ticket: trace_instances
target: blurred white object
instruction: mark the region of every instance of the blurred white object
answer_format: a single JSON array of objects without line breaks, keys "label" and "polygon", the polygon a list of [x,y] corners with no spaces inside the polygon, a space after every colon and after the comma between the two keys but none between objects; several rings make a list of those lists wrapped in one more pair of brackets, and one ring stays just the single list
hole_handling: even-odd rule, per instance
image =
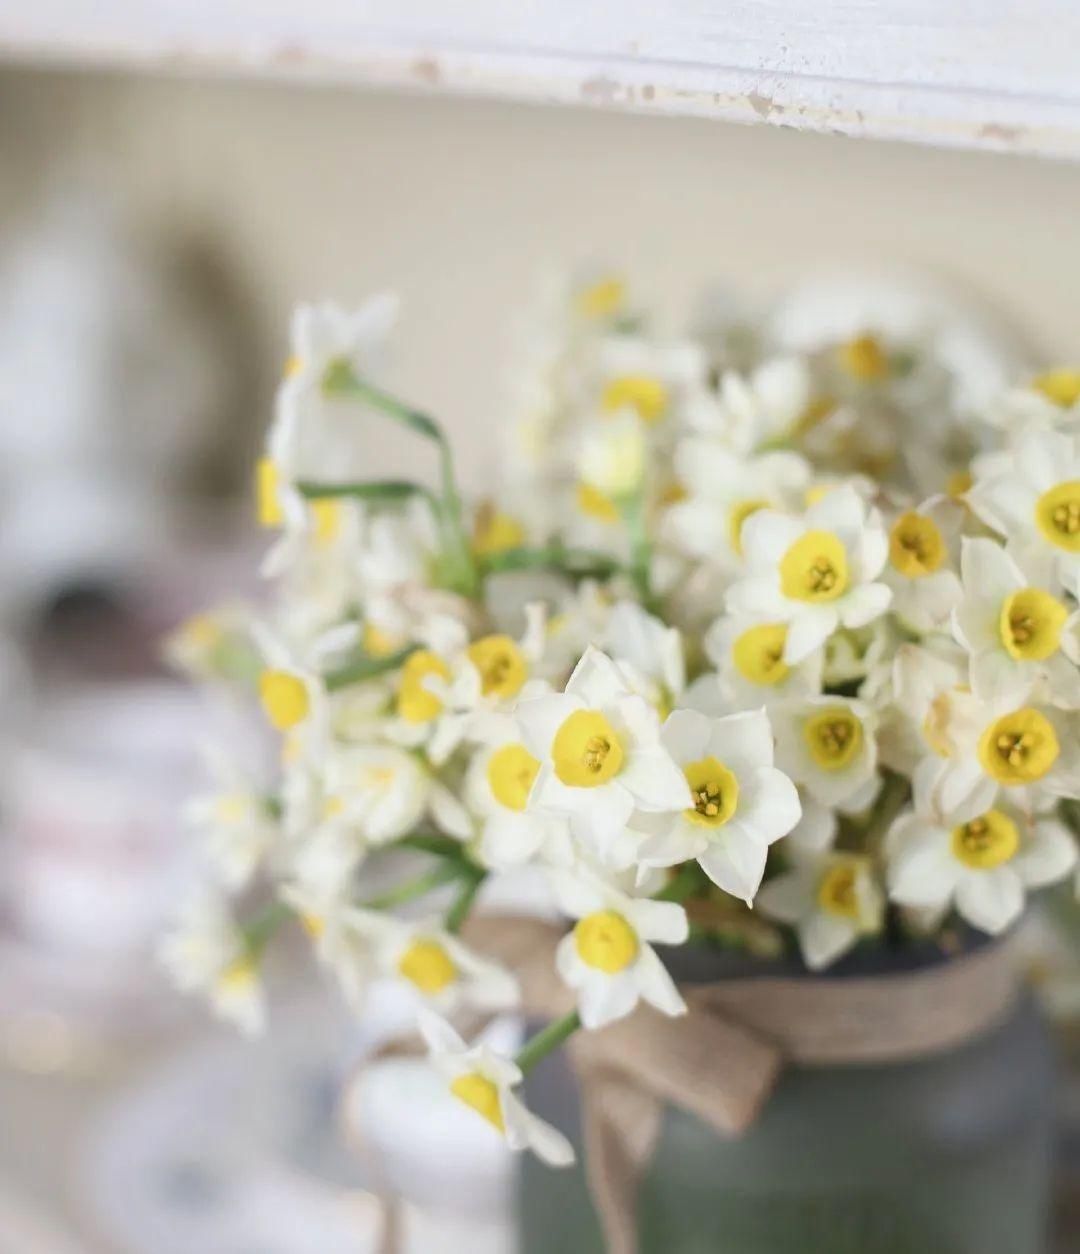
[{"label": "blurred white object", "polygon": [[148,558],[160,540],[177,471],[193,460],[221,409],[228,369],[213,320],[199,317],[153,256],[143,254],[103,202],[85,196],[57,195],[36,231],[20,240],[0,262],[0,579],[5,591],[0,615],[17,616],[67,587],[124,581]]}]

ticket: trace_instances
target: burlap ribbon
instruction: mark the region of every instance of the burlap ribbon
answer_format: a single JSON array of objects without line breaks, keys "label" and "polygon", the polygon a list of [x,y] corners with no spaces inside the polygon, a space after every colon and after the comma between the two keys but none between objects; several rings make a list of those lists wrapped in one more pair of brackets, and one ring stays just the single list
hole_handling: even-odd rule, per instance
[{"label": "burlap ribbon", "polygon": [[[588,1184],[603,1227],[608,1254],[636,1254],[636,1188],[654,1150],[665,1104],[670,1103],[702,1119],[722,1136],[737,1136],[752,1124],[785,1063],[824,1065],[910,1061],[960,1045],[1003,1020],[1018,988],[1016,967],[1005,944],[998,943],[932,966],[875,977],[784,977],[761,975],[682,987],[690,1013],[672,1020],[642,1005],[632,1016],[599,1031],[576,1033],[567,1046],[580,1086]],[[563,1015],[574,1003],[555,972],[554,951],[563,931],[550,924],[529,918],[488,916],[471,920],[464,935],[473,947],[515,968],[521,982],[524,1013],[541,1019]]]}]

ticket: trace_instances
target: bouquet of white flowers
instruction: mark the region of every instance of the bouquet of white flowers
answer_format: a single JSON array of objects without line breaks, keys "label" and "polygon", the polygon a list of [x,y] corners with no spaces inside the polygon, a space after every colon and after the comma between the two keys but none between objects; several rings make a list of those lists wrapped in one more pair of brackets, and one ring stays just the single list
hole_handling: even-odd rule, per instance
[{"label": "bouquet of white flowers", "polygon": [[[570,283],[542,334],[517,418],[507,425],[505,475],[489,500],[463,502],[443,428],[377,383],[377,352],[394,319],[395,301],[380,296],[350,315],[329,304],[296,311],[290,357],[257,479],[259,520],[277,533],[264,565],[274,598],[257,612],[234,607],[193,620],[171,640],[171,655],[208,684],[235,683],[256,694],[281,743],[274,780],[253,779],[220,754],[217,790],[192,805],[220,886],[199,895],[164,945],[171,973],[249,1030],[262,1025],[261,961],[274,934],[298,921],[354,1006],[373,977],[396,977],[415,992],[419,1025],[450,1091],[516,1147],[559,1165],[573,1156],[563,1135],[528,1111],[516,1090],[525,1072],[576,1032],[601,1030],[646,1003],[663,1016],[682,1016],[687,1004],[663,957],[675,945],[738,947],[766,958],[789,952],[817,972],[858,946],[963,948],[972,930],[998,935],[1018,920],[1027,893],[1068,877],[1078,861],[1071,825],[1080,811],[1080,372],[1061,369],[1031,377],[977,410],[932,332],[900,340],[879,328],[795,353],[763,325],[711,322],[692,339],[658,340],[614,276]],[[524,864],[536,869],[566,925],[550,959],[572,1006],[507,1058],[465,1043],[448,1018],[516,1006],[516,973],[461,932],[489,880]],[[435,484],[363,475],[374,422],[399,423],[437,452]],[[269,902],[245,920],[232,900],[257,880]],[[438,913],[415,910],[424,901],[450,902]],[[409,874],[386,888],[388,866]]]}]

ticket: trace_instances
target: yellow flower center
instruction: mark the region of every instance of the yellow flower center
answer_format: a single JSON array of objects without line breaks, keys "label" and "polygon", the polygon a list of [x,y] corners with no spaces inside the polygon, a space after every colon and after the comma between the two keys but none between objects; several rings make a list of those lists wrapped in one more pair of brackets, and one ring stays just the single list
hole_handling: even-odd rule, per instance
[{"label": "yellow flower center", "polygon": [[1057,368],[1041,374],[1032,381],[1032,386],[1041,393],[1054,404],[1064,409],[1070,408],[1080,402],[1080,370],[1067,368]]},{"label": "yellow flower center", "polygon": [[612,413],[625,408],[633,408],[644,422],[653,423],[663,417],[669,402],[668,392],[662,382],[654,376],[631,374],[612,378],[604,388],[601,399],[601,407],[604,412]]},{"label": "yellow flower center", "polygon": [[224,632],[219,622],[209,612],[192,616],[179,627],[175,636],[185,647],[195,650],[207,652],[215,648],[223,640]]},{"label": "yellow flower center", "polygon": [[812,759],[819,768],[828,771],[842,770],[851,764],[862,748],[864,736],[861,721],[846,707],[837,705],[826,707],[808,718],[803,725],[804,739]]},{"label": "yellow flower center", "polygon": [[528,677],[528,667],[521,650],[511,638],[505,635],[497,634],[481,638],[470,645],[466,653],[481,676],[483,695],[506,699],[513,697],[518,693]]},{"label": "yellow flower center", "polygon": [[248,820],[253,810],[252,800],[248,795],[238,793],[219,797],[215,802],[213,807],[214,817],[218,822],[228,825],[234,825],[242,823]]},{"label": "yellow flower center", "polygon": [[820,909],[835,917],[857,922],[859,918],[859,907],[857,887],[861,864],[854,858],[845,858],[837,861],[824,872],[818,882],[816,900]]},{"label": "yellow flower center", "polygon": [[399,973],[423,993],[427,995],[437,994],[457,979],[457,970],[454,963],[441,944],[432,940],[416,940],[405,950],[398,962]]},{"label": "yellow flower center", "polygon": [[746,630],[736,638],[732,647],[732,656],[736,669],[748,681],[755,684],[772,686],[781,683],[790,673],[790,667],[782,660],[787,637],[787,626],[783,624],[762,624]]},{"label": "yellow flower center", "polygon": [[637,957],[639,946],[637,935],[628,922],[619,914],[613,911],[600,911],[582,918],[577,924],[574,931],[576,949],[581,959],[589,966],[609,974],[615,974],[629,967]]},{"label": "yellow flower center", "polygon": [[954,689],[938,693],[929,703],[922,725],[922,733],[926,742],[933,752],[944,758],[952,757],[954,746],[950,731],[954,713],[954,693],[963,689]]},{"label": "yellow flower center", "polygon": [[344,514],[343,505],[340,500],[328,498],[314,501],[310,506],[314,522],[314,537],[317,545],[325,548],[333,544],[340,536]]},{"label": "yellow flower center", "polygon": [[951,473],[946,480],[945,491],[952,500],[958,500],[972,487],[974,480],[970,469],[961,469]]},{"label": "yellow flower center", "polygon": [[385,658],[396,652],[403,645],[403,639],[394,636],[370,622],[366,622],[363,628],[361,638],[361,644],[365,653],[372,658]]},{"label": "yellow flower center", "polygon": [[436,718],[444,706],[443,700],[423,686],[430,675],[448,682],[452,674],[445,661],[432,651],[418,650],[408,656],[403,666],[397,697],[397,710],[400,717],[411,723],[424,723]]},{"label": "yellow flower center", "polygon": [[499,804],[509,809],[520,812],[525,810],[529,794],[540,768],[540,762],[520,743],[512,743],[503,746],[494,752],[488,762],[487,777],[492,793]]},{"label": "yellow flower center", "polygon": [[894,524],[890,533],[889,554],[892,565],[903,575],[909,578],[919,578],[937,571],[945,562],[947,555],[946,545],[939,528],[931,518],[915,512],[908,512],[901,516]]},{"label": "yellow flower center", "polygon": [[263,671],[259,678],[259,694],[266,715],[273,727],[280,731],[288,730],[303,721],[310,711],[310,698],[304,682],[297,676],[284,670],[269,669]]},{"label": "yellow flower center", "polygon": [[758,499],[751,498],[736,502],[729,511],[729,536],[732,549],[737,555],[741,556],[743,552],[742,541],[742,532],[743,526],[748,518],[758,511],[769,507],[770,502],[764,499]]},{"label": "yellow flower center", "polygon": [[720,828],[731,818],[737,809],[739,790],[738,777],[725,765],[713,756],[683,765],[684,773],[690,789],[693,803],[691,807],[682,812],[691,823],[712,828]]},{"label": "yellow flower center", "polygon": [[605,524],[618,523],[620,515],[617,507],[609,496],[590,484],[579,481],[576,491],[576,500],[578,507],[585,515]]},{"label": "yellow flower center", "polygon": [[616,314],[623,306],[626,294],[625,282],[617,277],[612,276],[600,280],[582,289],[577,295],[577,306],[580,313],[587,318],[596,319],[608,318]]},{"label": "yellow flower center", "polygon": [[830,531],[810,530],[791,545],[781,560],[779,569],[781,590],[786,598],[813,603],[829,602],[843,595],[848,586],[849,577],[846,551],[840,539]]},{"label": "yellow flower center", "polygon": [[555,772],[560,781],[571,787],[596,787],[604,784],[617,775],[623,764],[624,750],[618,735],[606,717],[597,710],[578,710],[571,714],[559,727],[553,740],[552,755]]},{"label": "yellow flower center", "polygon": [[324,918],[312,912],[302,912],[299,916],[300,923],[304,931],[311,940],[316,942],[321,939],[327,927]]},{"label": "yellow flower center", "polygon": [[450,1092],[457,1098],[478,1113],[501,1133],[505,1132],[505,1127],[498,1088],[493,1081],[477,1072],[470,1072],[462,1075],[453,1080],[450,1086]]},{"label": "yellow flower center", "polygon": [[497,510],[489,503],[478,510],[474,525],[472,540],[472,551],[479,556],[488,556],[519,547],[525,543],[526,536],[524,527],[514,516]]},{"label": "yellow flower center", "polygon": [[1028,706],[999,718],[983,732],[978,745],[978,758],[983,768],[990,777],[1005,785],[1023,785],[1037,781],[1048,773],[1059,756],[1060,746],[1054,727],[1042,713]]},{"label": "yellow flower center", "polygon": [[992,809],[972,820],[953,829],[951,836],[951,847],[954,856],[967,867],[979,870],[992,869],[1010,860],[1018,850],[1020,841],[1018,827],[1008,816],[997,810]]},{"label": "yellow flower center", "polygon": [[873,382],[885,379],[890,373],[889,359],[879,340],[871,335],[865,334],[840,345],[837,350],[837,358],[840,366],[847,374],[861,382]]},{"label": "yellow flower center", "polygon": [[1007,652],[1016,660],[1044,661],[1059,648],[1061,630],[1068,616],[1067,607],[1056,598],[1042,590],[1030,587],[1021,589],[1012,594],[1003,602],[999,618],[1000,637]]},{"label": "yellow flower center", "polygon": [[217,977],[217,987],[219,991],[228,994],[241,994],[247,992],[256,983],[258,974],[256,963],[249,954],[244,954],[225,966]]},{"label": "yellow flower center", "polygon": [[299,355],[294,353],[289,355],[284,363],[283,372],[283,377],[287,379],[296,376],[304,367],[304,359]]},{"label": "yellow flower center", "polygon": [[268,457],[259,458],[256,467],[256,496],[257,518],[260,525],[269,528],[281,526],[284,520],[284,515],[280,500],[280,478],[277,465]]},{"label": "yellow flower center", "polygon": [[1080,479],[1059,483],[1041,495],[1035,504],[1035,520],[1040,531],[1049,542],[1071,553],[1080,552]]}]

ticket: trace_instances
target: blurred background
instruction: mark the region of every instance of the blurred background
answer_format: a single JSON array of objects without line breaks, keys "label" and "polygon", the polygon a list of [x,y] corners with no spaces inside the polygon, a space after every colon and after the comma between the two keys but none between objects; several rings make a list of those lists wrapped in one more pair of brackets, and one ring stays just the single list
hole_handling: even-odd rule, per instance
[{"label": "blurred background", "polygon": [[[259,544],[250,515],[249,471],[284,358],[290,307],[300,299],[356,300],[383,287],[400,291],[405,307],[389,381],[446,420],[468,486],[488,480],[522,326],[543,273],[598,256],[626,270],[636,291],[680,326],[705,280],[721,280],[750,305],[770,300],[799,276],[833,270],[932,275],[954,288],[1036,360],[1075,362],[1080,354],[1080,166],[1006,155],[957,152],[691,119],[626,116],[302,85],[21,67],[0,63],[0,1060],[0,1254],[287,1254],[374,1249],[378,1207],[358,1186],[360,1151],[341,1144],[334,1116],[336,1094],[364,1036],[321,994],[284,975],[286,1001],[272,1045],[246,1045],[175,1002],[150,960],[154,940],[189,870],[179,813],[197,775],[194,747],[208,715],[159,662],[160,636],[206,602],[251,592]],[[510,1249],[506,1163],[478,1161],[473,1224],[439,1210],[437,1189],[415,1208],[410,1233],[416,1249],[462,1245],[501,1254]],[[1058,1225],[1060,1251],[1080,1243],[1080,1086],[1064,1092]],[[1059,941],[1036,923],[1033,941],[1064,1046],[1075,1058],[1080,989]],[[382,426],[373,453],[389,472],[408,454]]]}]

